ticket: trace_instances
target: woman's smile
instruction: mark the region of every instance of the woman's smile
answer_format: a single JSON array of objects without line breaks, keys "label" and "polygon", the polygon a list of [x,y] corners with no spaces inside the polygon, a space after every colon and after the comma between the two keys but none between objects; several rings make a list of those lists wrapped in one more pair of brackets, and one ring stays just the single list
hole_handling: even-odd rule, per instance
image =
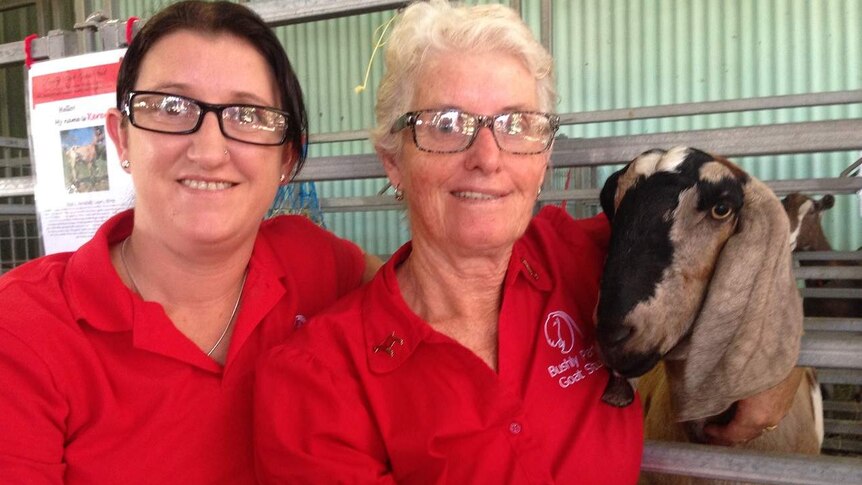
[{"label": "woman's smile", "polygon": [[236,185],[234,183],[222,181],[211,181],[192,179],[181,179],[180,183],[186,187],[196,190],[209,191],[221,191],[229,189]]},{"label": "woman's smile", "polygon": [[498,200],[504,196],[504,195],[489,193],[490,192],[468,191],[453,191],[451,194],[460,199],[465,199],[471,201],[494,201]]}]

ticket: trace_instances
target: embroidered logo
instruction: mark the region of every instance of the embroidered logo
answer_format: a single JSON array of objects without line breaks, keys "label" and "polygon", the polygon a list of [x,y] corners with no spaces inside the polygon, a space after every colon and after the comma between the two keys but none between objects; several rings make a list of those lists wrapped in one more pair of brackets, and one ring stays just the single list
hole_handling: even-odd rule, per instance
[{"label": "embroidered logo", "polygon": [[547,342],[551,347],[559,349],[562,354],[568,354],[573,350],[577,338],[583,336],[571,316],[563,311],[555,311],[548,314],[544,324],[544,334]]},{"label": "embroidered logo", "polygon": [[544,323],[544,333],[547,343],[551,348],[558,349],[564,357],[560,362],[551,363],[547,368],[548,376],[557,382],[560,388],[566,389],[571,387],[592,375],[604,366],[599,357],[596,342],[590,344],[571,316],[563,311],[554,311],[548,314]]}]

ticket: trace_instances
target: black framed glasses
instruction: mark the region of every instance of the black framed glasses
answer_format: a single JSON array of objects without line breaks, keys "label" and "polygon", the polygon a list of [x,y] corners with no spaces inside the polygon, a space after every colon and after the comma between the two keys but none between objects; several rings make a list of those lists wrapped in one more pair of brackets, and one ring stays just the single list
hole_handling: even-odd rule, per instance
[{"label": "black framed glasses", "polygon": [[221,132],[227,138],[254,145],[280,145],[285,142],[287,135],[287,121],[288,113],[271,107],[247,104],[210,104],[188,97],[156,91],[131,91],[122,110],[133,126],[148,131],[171,134],[190,134],[195,132],[201,127],[205,113],[212,112],[216,114]]},{"label": "black framed glasses", "polygon": [[499,149],[505,152],[522,155],[539,154],[549,149],[559,125],[559,117],[547,113],[527,111],[510,112],[493,115],[478,115],[454,109],[446,110],[421,110],[406,113],[397,119],[390,132],[396,133],[408,127],[412,129],[414,143],[419,150],[434,153],[455,153],[467,150],[474,142],[481,128],[487,127],[492,131],[493,137]]}]

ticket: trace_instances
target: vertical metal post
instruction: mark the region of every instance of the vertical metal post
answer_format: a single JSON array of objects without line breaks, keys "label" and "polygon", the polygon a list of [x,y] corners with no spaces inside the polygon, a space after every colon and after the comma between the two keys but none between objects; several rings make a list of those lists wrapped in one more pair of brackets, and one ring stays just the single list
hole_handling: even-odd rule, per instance
[{"label": "vertical metal post", "polygon": [[89,12],[88,5],[88,0],[74,0],[74,22],[76,23],[83,22],[86,18]]},{"label": "vertical metal post", "polygon": [[16,228],[15,219],[10,219],[9,221],[10,237],[9,242],[10,252],[10,256],[9,260],[11,264],[11,268],[17,266],[19,258],[18,258],[16,245],[17,235]]},{"label": "vertical metal post", "polygon": [[[84,24],[91,10],[91,4],[90,0],[74,0],[74,27],[77,31],[80,25]],[[79,52],[84,53],[92,52],[94,50],[93,43],[94,45],[92,32],[84,31],[83,35],[78,35],[78,41],[77,45]]]},{"label": "vertical metal post", "polygon": [[41,34],[47,31],[46,18],[46,13],[45,2],[48,0],[38,0],[35,2],[36,16],[36,32]]},{"label": "vertical metal post", "polygon": [[75,32],[70,32],[62,30],[50,30],[45,38],[48,48],[48,59],[55,59],[73,55],[81,52],[77,44],[77,36]]},{"label": "vertical metal post", "polygon": [[59,4],[61,4],[62,0],[44,0],[50,2],[51,6],[50,10],[51,14],[51,18],[48,26],[48,30],[58,28],[63,24],[62,17],[62,10]]},{"label": "vertical metal post", "polygon": [[[0,110],[0,136],[12,136],[11,129],[11,120],[10,118],[11,104],[8,99],[4,101],[3,106]],[[4,97],[8,96],[9,90],[7,86],[8,82],[8,69],[0,70],[0,93],[4,93]]]},{"label": "vertical metal post", "polygon": [[[552,10],[551,0],[541,0],[542,3],[539,6],[539,40],[545,48],[553,55],[551,48],[551,8]],[[548,163],[548,167],[545,171],[545,179],[542,183],[542,190],[550,190],[554,188],[554,168],[552,163]],[[541,207],[546,204],[539,202],[535,205]]]},{"label": "vertical metal post", "polygon": [[552,0],[541,0],[540,11],[540,22],[541,42],[549,52],[553,53],[552,48],[552,20],[551,22],[553,8],[552,4]]},{"label": "vertical metal post", "polygon": [[119,13],[119,0],[102,0],[102,5],[100,9],[104,16],[109,19],[114,19]]}]

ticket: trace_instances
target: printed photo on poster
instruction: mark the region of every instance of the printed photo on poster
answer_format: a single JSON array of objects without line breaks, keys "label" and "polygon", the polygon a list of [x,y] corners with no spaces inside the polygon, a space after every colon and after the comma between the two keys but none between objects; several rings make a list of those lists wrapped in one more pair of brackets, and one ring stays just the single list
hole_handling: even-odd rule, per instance
[{"label": "printed photo on poster", "polygon": [[100,124],[95,126],[66,130],[60,132],[65,187],[68,193],[72,194],[76,193],[108,191],[110,188],[108,175],[104,126]]}]

